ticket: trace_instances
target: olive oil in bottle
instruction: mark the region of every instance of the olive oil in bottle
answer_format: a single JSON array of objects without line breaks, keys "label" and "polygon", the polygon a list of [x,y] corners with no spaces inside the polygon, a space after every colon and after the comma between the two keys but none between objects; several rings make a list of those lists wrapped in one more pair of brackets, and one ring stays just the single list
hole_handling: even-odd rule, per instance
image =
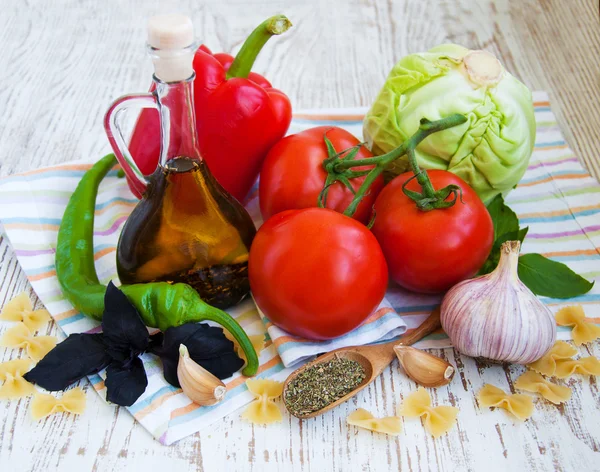
[{"label": "olive oil in bottle", "polygon": [[[107,131],[116,154],[125,170],[135,174],[145,191],[142,198],[125,223],[117,248],[117,267],[121,282],[127,284],[160,281],[173,283],[182,282],[191,285],[207,303],[220,308],[227,308],[239,302],[249,291],[247,263],[250,245],[255,234],[254,224],[243,206],[223,189],[213,176],[198,150],[193,98],[193,74],[192,63],[194,48],[190,19],[177,15],[151,18],[149,32],[149,49],[155,65],[154,83],[156,88],[152,93],[128,96],[117,100],[107,114]],[[160,162],[155,172],[148,179],[144,178],[135,165],[125,145],[115,120],[117,113],[129,99],[141,104],[143,99],[151,100],[158,109],[161,122],[161,145]]]}]

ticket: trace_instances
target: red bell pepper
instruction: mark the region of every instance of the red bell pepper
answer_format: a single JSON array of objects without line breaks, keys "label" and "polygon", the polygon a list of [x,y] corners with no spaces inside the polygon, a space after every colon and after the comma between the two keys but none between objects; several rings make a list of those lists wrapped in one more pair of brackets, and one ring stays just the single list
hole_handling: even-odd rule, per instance
[{"label": "red bell pepper", "polygon": [[[259,52],[270,37],[284,32],[292,25],[285,16],[279,15],[270,18],[257,27],[250,35],[235,58],[225,53],[212,54],[203,44],[195,54],[193,65],[196,75],[194,82],[194,100],[200,151],[213,175],[228,192],[241,201],[245,198],[258,176],[263,161],[271,147],[285,135],[291,121],[291,105],[287,95],[272,87],[268,80],[250,70]],[[158,111],[154,109],[143,109],[137,121],[128,147],[141,172],[148,176],[154,172],[158,164],[160,144],[160,128]],[[131,182],[130,189],[138,197],[142,197]]]}]

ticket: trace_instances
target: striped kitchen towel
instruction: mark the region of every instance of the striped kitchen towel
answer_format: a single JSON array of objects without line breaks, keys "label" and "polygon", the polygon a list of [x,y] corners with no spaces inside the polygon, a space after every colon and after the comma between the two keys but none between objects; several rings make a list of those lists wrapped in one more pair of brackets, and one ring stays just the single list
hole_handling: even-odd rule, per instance
[{"label": "striped kitchen towel", "polygon": [[[536,148],[528,170],[519,187],[508,196],[507,202],[530,229],[523,248],[523,252],[537,252],[566,263],[574,270],[591,279],[600,279],[600,186],[582,167],[566,145],[550,109],[546,93],[534,93],[536,118],[538,126]],[[55,277],[54,256],[58,226],[68,198],[90,163],[77,162],[29,172],[0,180],[0,220],[22,267],[37,294],[65,333],[97,330],[97,324],[81,315],[63,297]],[[310,356],[342,345],[368,343],[401,333],[406,325],[410,329],[416,328],[439,302],[440,296],[414,294],[391,286],[377,315],[344,339],[335,340],[332,344],[314,343],[290,336],[259,316],[250,298],[230,311],[249,334],[264,334],[268,345],[260,354],[259,377],[283,380],[292,369],[284,365],[298,364]],[[200,407],[194,404],[179,390],[164,382],[160,361],[152,355],[144,355],[143,359],[149,382],[147,390],[129,410],[146,429],[164,444],[170,444],[205,427],[249,402],[252,398],[244,384],[245,378],[238,373],[226,381],[228,392],[226,401],[213,407]],[[136,202],[123,180],[116,178],[116,171],[112,171],[102,184],[97,198],[94,243],[96,262],[100,280],[105,283],[116,277],[114,254],[119,231]],[[360,137],[364,109],[308,110],[296,113],[289,133],[294,133],[316,125],[339,125]],[[569,301],[542,299],[554,309],[572,303],[584,304],[587,315],[600,322],[600,287],[595,287],[590,293]],[[434,334],[420,343],[420,347],[440,347],[450,345],[442,332]],[[95,389],[104,397],[104,382],[101,374],[90,378]],[[255,196],[247,204],[255,219],[259,217]],[[569,331],[560,328],[559,337],[568,339]]]}]

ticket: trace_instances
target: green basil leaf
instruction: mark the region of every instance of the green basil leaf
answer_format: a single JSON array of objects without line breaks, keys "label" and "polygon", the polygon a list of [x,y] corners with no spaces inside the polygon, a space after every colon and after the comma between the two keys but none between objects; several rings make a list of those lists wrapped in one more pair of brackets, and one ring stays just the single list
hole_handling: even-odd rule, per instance
[{"label": "green basil leaf", "polygon": [[518,275],[520,279],[531,291],[537,295],[563,299],[573,297],[587,293],[593,287],[594,283],[589,281],[572,271],[569,267],[562,263],[551,260],[539,254],[526,254],[519,257],[518,271]]},{"label": "green basil leaf", "polygon": [[519,230],[519,221],[517,216],[514,211],[505,204],[502,195],[497,195],[487,206],[488,211],[492,219],[494,228],[494,234],[495,240],[504,234],[514,232]]},{"label": "green basil leaf", "polygon": [[522,244],[528,231],[528,226],[517,231],[512,231],[504,234],[495,240],[493,247],[488,258],[478,273],[478,275],[484,275],[493,271],[499,263],[500,257],[500,249],[503,243],[507,241],[519,240]]}]

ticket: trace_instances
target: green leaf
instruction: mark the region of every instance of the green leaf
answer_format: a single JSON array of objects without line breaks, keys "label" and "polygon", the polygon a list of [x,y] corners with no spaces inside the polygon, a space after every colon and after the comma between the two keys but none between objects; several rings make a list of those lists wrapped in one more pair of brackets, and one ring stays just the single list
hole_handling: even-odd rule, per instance
[{"label": "green leaf", "polygon": [[503,243],[507,241],[519,240],[522,244],[528,231],[528,226],[517,231],[512,231],[504,234],[495,240],[493,247],[488,258],[478,273],[478,275],[484,275],[493,271],[499,263],[500,257],[500,249]]},{"label": "green leaf", "polygon": [[572,271],[569,267],[562,263],[550,260],[539,254],[526,254],[519,257],[518,271],[518,275],[520,279],[531,291],[537,295],[563,299],[573,297],[587,293],[593,287],[594,283],[589,281]]},{"label": "green leaf", "polygon": [[504,202],[503,196],[499,194],[488,204],[487,208],[493,221],[494,231],[494,235],[495,241],[500,236],[511,232],[519,231],[519,221],[517,216],[512,209],[509,208]]}]

